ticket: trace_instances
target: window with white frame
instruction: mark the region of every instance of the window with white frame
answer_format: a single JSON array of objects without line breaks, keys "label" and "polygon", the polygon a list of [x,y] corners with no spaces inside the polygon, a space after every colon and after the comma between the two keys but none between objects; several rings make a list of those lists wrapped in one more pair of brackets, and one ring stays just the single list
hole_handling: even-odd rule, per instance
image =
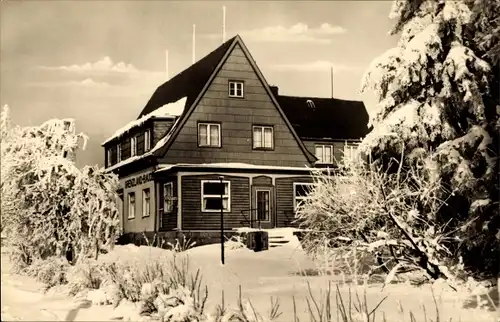
[{"label": "window with white frame", "polygon": [[256,149],[273,149],[273,144],[274,140],[273,135],[273,127],[271,126],[253,126],[253,148]]},{"label": "window with white frame", "polygon": [[294,210],[297,210],[297,207],[301,204],[306,200],[308,199],[308,196],[314,188],[315,184],[313,183],[294,183],[293,185],[294,199],[293,197]]},{"label": "window with white frame", "polygon": [[315,155],[318,160],[317,163],[324,164],[333,164],[333,146],[331,145],[315,145]]},{"label": "window with white frame", "polygon": [[216,212],[221,210],[221,200],[222,202],[222,207],[225,212],[229,212],[231,207],[230,202],[230,181],[222,181],[222,185],[220,180],[201,180],[201,190],[202,212]]},{"label": "window with white frame", "polygon": [[143,190],[142,195],[142,215],[143,217],[147,217],[150,216],[151,212],[150,211],[150,190],[151,189],[147,188]]},{"label": "window with white frame", "polygon": [[120,162],[121,160],[121,144],[118,144],[117,147],[117,162]]},{"label": "window with white frame", "polygon": [[173,212],[174,208],[174,199],[175,201],[173,187],[173,182],[169,182],[164,184],[163,188],[164,202],[164,213],[169,213]]},{"label": "window with white frame", "polygon": [[216,123],[198,123],[198,143],[200,147],[221,147],[221,135],[220,124]]},{"label": "window with white frame", "polygon": [[151,147],[150,134],[150,130],[146,130],[144,134],[144,150],[145,152],[149,151]]},{"label": "window with white frame", "polygon": [[344,155],[344,158],[348,160],[353,160],[358,157],[357,148],[358,148],[357,144],[352,144],[345,143],[343,151]]},{"label": "window with white frame", "polygon": [[132,192],[128,194],[128,219],[132,219],[135,218],[136,203],[135,200],[135,194],[136,193]]},{"label": "window with white frame", "polygon": [[131,136],[130,141],[131,157],[136,156],[137,152],[137,141],[135,136],[133,137],[132,138]]},{"label": "window with white frame", "polygon": [[243,98],[244,96],[244,83],[240,81],[229,81],[229,97],[234,97]]}]

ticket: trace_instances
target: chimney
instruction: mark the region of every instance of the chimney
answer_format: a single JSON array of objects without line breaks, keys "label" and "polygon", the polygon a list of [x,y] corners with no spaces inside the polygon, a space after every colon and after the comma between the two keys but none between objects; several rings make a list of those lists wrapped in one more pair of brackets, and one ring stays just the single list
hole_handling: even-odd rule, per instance
[{"label": "chimney", "polygon": [[278,96],[279,94],[279,87],[277,86],[270,86],[270,89],[273,94],[273,95]]}]

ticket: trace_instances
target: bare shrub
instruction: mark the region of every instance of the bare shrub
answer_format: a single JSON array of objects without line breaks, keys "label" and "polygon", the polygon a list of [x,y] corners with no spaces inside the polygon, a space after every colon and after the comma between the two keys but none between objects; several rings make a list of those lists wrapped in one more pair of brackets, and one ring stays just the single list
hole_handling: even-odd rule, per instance
[{"label": "bare shrub", "polygon": [[26,267],[23,271],[25,273],[29,276],[34,277],[38,281],[44,284],[45,290],[47,290],[55,286],[62,285],[67,283],[67,270],[69,269],[70,265],[64,257],[51,257],[44,260],[40,259],[33,261],[31,265]]}]

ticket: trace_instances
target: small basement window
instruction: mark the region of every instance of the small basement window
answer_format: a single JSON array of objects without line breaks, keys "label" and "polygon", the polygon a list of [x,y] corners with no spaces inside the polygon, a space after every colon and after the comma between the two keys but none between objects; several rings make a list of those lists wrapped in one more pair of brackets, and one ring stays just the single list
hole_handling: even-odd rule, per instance
[{"label": "small basement window", "polygon": [[293,186],[294,196],[293,200],[294,210],[296,211],[298,207],[299,206],[305,201],[308,199],[308,196],[314,188],[315,184],[313,183],[294,183]]},{"label": "small basement window", "polygon": [[198,145],[201,147],[221,147],[221,137],[220,124],[214,123],[198,123]]},{"label": "small basement window", "polygon": [[219,180],[201,180],[201,192],[202,212],[220,212],[221,208],[221,196],[222,198],[222,207],[225,212],[230,212],[230,181],[222,181],[222,185]]},{"label": "small basement window", "polygon": [[317,163],[320,164],[333,164],[333,146],[331,145],[316,145],[315,148],[315,155],[318,160]]},{"label": "small basement window", "polygon": [[135,218],[136,203],[135,200],[135,194],[136,193],[132,192],[128,194],[128,219],[132,219]]},{"label": "small basement window", "polygon": [[253,126],[253,148],[256,149],[273,149],[273,144],[274,140],[273,135],[273,127],[271,126]]},{"label": "small basement window", "polygon": [[233,97],[242,98],[244,97],[244,83],[240,81],[229,81],[229,97]]}]

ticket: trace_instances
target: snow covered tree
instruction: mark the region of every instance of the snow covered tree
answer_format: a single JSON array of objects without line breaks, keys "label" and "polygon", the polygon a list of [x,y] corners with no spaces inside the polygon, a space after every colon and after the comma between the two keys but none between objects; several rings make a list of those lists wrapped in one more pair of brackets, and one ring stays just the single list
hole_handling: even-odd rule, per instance
[{"label": "snow covered tree", "polygon": [[114,234],[118,225],[118,212],[115,205],[118,180],[115,175],[106,173],[96,166],[78,169],[70,157],[79,147],[82,139],[86,141],[84,134],[76,134],[74,130],[74,121],[70,119],[48,121],[37,127],[11,127],[8,115],[8,108],[4,107],[1,117],[1,158],[2,162],[1,181],[1,211],[2,227],[7,236],[6,240],[12,252],[11,257],[19,267],[30,264],[34,259],[64,255],[69,248],[78,256],[84,256],[92,254],[104,244],[114,242]]},{"label": "snow covered tree", "polygon": [[466,264],[493,274],[498,273],[499,232],[500,224],[498,196],[498,126],[499,122],[498,97],[498,41],[499,0],[455,1],[433,0],[404,0],[394,2],[390,17],[397,20],[391,34],[400,34],[399,43],[373,62],[365,75],[362,87],[363,91],[374,90],[380,102],[370,114],[373,130],[362,143],[360,148],[378,164],[390,171],[391,159],[398,159],[403,150],[405,167],[411,167],[418,160],[426,160],[418,165],[425,169],[429,177],[440,181],[444,191],[451,192],[451,196],[436,215],[436,223],[445,225],[453,238],[448,241],[450,249],[463,256]]}]

